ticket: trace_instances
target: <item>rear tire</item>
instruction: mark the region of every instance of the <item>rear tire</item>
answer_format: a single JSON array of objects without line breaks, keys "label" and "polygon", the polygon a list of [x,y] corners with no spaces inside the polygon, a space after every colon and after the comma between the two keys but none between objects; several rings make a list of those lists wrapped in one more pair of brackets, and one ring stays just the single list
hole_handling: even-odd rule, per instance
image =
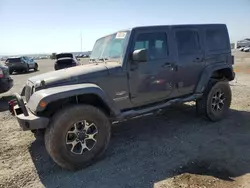
[{"label": "rear tire", "polygon": [[13,70],[9,70],[9,74],[12,75],[13,74]]},{"label": "rear tire", "polygon": [[[97,108],[93,106],[87,105],[74,105],[61,110],[56,113],[53,117],[49,127],[46,129],[45,136],[45,145],[48,152],[54,161],[60,166],[67,169],[73,170],[80,169],[84,167],[88,166],[97,161],[105,152],[109,142],[110,138],[110,123],[108,119],[102,111]],[[93,145],[89,145],[91,141],[94,142]]]},{"label": "rear tire", "polygon": [[30,72],[29,71],[29,66],[28,64],[25,70],[26,73]]},{"label": "rear tire", "polygon": [[208,119],[215,122],[219,121],[225,117],[228,114],[231,103],[232,93],[231,94],[231,89],[228,82],[226,81],[221,81],[217,82],[210,82],[205,92],[204,93],[202,98],[197,100],[196,103],[197,114],[202,115]]}]

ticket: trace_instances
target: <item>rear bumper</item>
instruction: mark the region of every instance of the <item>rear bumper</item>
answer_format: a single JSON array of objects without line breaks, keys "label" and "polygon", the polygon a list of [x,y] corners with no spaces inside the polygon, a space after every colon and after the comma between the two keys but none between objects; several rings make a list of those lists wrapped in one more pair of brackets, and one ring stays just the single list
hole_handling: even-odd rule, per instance
[{"label": "rear bumper", "polygon": [[[35,115],[27,108],[25,103],[24,101],[19,94],[15,94],[15,98],[16,102],[11,104],[9,102],[10,107],[9,108],[11,112],[12,110],[14,114],[17,119],[18,122],[20,127],[25,131],[30,130],[42,129],[47,127],[49,123],[49,118],[44,117],[40,117]],[[13,104],[14,104],[14,106],[10,106]]]},{"label": "rear bumper", "polygon": [[9,77],[10,78],[6,78],[0,79],[0,93],[3,93],[9,91],[13,86],[13,79]]}]

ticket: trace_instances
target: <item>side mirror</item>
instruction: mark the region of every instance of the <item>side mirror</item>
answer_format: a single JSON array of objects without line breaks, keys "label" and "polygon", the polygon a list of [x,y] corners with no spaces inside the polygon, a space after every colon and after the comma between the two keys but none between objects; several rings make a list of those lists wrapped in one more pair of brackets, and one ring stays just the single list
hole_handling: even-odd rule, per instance
[{"label": "side mirror", "polygon": [[146,62],[147,60],[147,50],[145,49],[137,49],[139,50],[135,50],[132,55],[132,60],[136,62]]}]

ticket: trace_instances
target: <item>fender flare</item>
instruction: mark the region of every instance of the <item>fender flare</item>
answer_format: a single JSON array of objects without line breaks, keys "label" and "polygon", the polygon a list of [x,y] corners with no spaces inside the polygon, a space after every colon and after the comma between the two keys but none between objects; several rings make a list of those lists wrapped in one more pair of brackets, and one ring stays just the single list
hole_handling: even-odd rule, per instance
[{"label": "fender flare", "polygon": [[[42,112],[47,106],[49,104],[52,102],[70,97],[82,95],[87,94],[93,94],[99,97],[107,106],[110,110],[112,114],[116,116],[120,114],[120,110],[117,107],[114,101],[98,86],[94,84],[75,84],[73,85],[61,86],[45,89],[40,90],[34,93],[30,98],[27,104],[27,105],[32,111],[37,112]],[[39,105],[42,100],[45,104],[47,104],[44,108]]]},{"label": "fender flare", "polygon": [[229,69],[231,74],[230,77],[229,81],[234,80],[235,76],[235,74],[231,65],[225,63],[222,63],[218,64],[213,64],[206,67],[202,73],[196,88],[195,91],[195,93],[203,93],[213,73],[216,71],[224,69]]}]

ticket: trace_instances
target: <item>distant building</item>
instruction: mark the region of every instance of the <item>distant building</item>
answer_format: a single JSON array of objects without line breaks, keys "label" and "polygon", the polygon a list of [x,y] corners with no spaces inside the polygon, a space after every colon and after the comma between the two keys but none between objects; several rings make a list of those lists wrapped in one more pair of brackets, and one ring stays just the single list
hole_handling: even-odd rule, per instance
[{"label": "distant building", "polygon": [[247,38],[247,39],[242,40],[237,42],[237,48],[243,47],[250,46],[250,39]]}]

